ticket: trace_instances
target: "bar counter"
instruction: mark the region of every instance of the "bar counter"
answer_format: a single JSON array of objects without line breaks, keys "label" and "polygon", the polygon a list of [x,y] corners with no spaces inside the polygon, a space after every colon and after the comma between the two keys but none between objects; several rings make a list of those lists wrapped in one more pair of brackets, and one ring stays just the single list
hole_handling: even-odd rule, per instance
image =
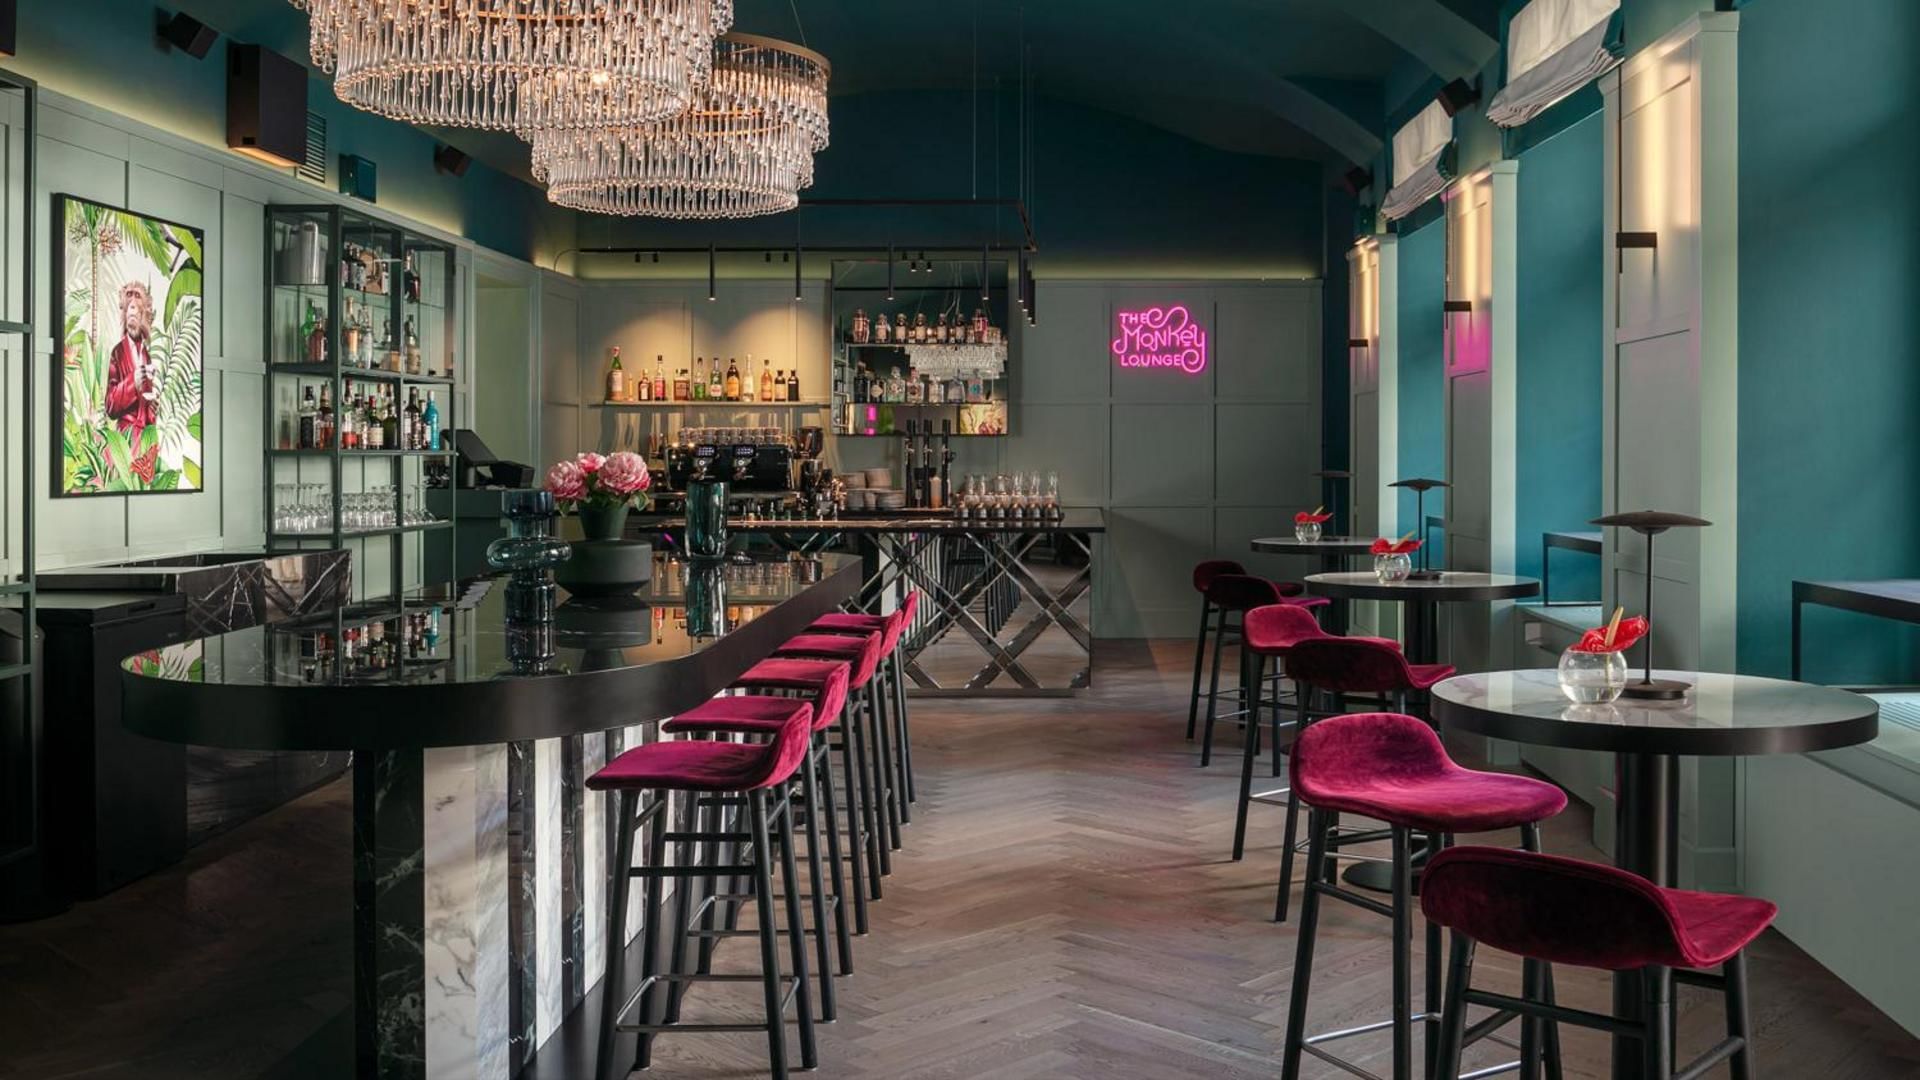
[{"label": "bar counter", "polygon": [[354,751],[355,1034],[359,1077],[509,1077],[555,1029],[604,967],[612,811],[604,797],[585,791],[584,779],[621,751],[654,737],[656,722],[712,696],[782,642],[856,595],[861,563],[848,556],[785,554],[700,568],[657,555],[652,580],[629,598],[563,598],[545,629],[507,620],[504,580],[491,579],[164,646],[123,662],[127,728],[160,740],[249,749],[341,749]]},{"label": "bar counter", "polygon": [[[732,532],[767,537],[775,546],[794,551],[820,551],[834,546],[859,553],[862,563],[861,608],[877,614],[894,610],[913,589],[922,592],[922,603],[905,639],[905,669],[910,693],[921,696],[1063,696],[1091,686],[1094,650],[1093,609],[1097,572],[1093,537],[1107,532],[1102,510],[1066,507],[1055,519],[966,519],[949,512],[919,510],[831,519],[766,519],[729,522]],[[671,544],[684,528],[683,518],[654,517],[636,521],[629,529],[663,534]]]}]

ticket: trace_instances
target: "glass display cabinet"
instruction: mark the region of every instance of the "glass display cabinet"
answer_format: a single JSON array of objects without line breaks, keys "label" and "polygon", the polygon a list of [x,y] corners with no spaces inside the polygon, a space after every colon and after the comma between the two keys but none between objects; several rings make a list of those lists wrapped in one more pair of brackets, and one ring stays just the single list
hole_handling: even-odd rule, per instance
[{"label": "glass display cabinet", "polygon": [[387,596],[399,596],[409,585],[407,572],[427,543],[446,544],[446,566],[454,565],[452,521],[438,520],[427,510],[425,488],[452,485],[458,464],[450,433],[459,426],[456,370],[458,331],[453,247],[339,205],[268,206],[265,341],[268,389],[264,396],[266,537],[269,552],[352,544],[363,584],[388,575]]},{"label": "glass display cabinet", "polygon": [[909,432],[961,436],[1002,436],[1008,434],[1013,351],[1011,343],[1007,262],[988,259],[918,260],[844,260],[833,265],[831,304],[831,401],[835,434],[843,436],[895,436]]}]

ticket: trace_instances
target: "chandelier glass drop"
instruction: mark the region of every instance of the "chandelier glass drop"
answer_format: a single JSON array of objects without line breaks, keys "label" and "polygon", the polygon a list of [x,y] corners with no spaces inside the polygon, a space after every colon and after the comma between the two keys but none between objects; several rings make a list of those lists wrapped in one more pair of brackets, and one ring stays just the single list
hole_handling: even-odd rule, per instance
[{"label": "chandelier glass drop", "polygon": [[800,191],[813,182],[813,156],[828,144],[827,94],[830,66],[824,57],[798,46],[758,36],[729,33],[713,43],[711,80],[687,112],[655,124],[587,130],[546,129],[530,132],[533,171],[555,204],[589,212],[681,219],[740,218],[781,212],[796,207]]},{"label": "chandelier glass drop", "polygon": [[561,130],[648,123],[684,112],[698,97],[710,74],[714,39],[731,27],[733,0],[289,0],[310,13],[310,50],[315,65],[334,74],[336,95],[350,105],[408,123],[516,131]]}]

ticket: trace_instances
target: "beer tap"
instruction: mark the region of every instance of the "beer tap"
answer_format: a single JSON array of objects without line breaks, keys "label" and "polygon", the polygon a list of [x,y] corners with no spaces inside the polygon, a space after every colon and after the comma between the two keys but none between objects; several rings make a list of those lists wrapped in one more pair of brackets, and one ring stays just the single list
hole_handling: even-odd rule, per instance
[{"label": "beer tap", "polygon": [[956,456],[951,444],[952,419],[943,419],[942,424],[939,472],[941,480],[941,487],[944,498],[949,504],[953,502],[953,489],[951,483],[951,465]]},{"label": "beer tap", "polygon": [[917,506],[915,478],[916,473],[914,432],[915,421],[907,420],[902,433],[902,490],[910,506]]}]

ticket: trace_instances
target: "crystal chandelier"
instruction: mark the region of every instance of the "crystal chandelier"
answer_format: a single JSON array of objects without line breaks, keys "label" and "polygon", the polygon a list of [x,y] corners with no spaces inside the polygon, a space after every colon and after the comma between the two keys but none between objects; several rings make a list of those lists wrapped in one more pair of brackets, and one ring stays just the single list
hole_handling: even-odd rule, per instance
[{"label": "crystal chandelier", "polygon": [[813,155],[828,143],[827,92],[830,64],[816,53],[782,42],[747,34],[727,34],[713,44],[711,80],[687,112],[655,124],[584,130],[543,129],[531,132],[533,175],[549,185],[549,199],[557,205],[593,212],[684,219],[736,218],[783,212],[797,205],[799,191],[813,182]]},{"label": "crystal chandelier", "polygon": [[310,50],[315,65],[334,74],[336,96],[350,105],[408,123],[517,131],[574,129],[649,123],[684,112],[698,97],[710,74],[714,39],[731,26],[734,0],[289,0],[310,13]]}]

